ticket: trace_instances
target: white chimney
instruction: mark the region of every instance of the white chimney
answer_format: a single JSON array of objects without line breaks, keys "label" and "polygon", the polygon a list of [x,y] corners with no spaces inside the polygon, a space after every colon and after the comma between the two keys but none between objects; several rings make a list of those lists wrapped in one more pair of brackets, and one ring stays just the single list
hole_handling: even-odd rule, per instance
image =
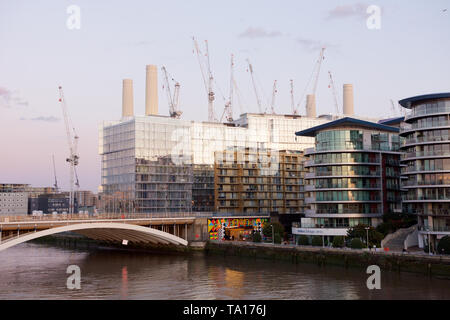
[{"label": "white chimney", "polygon": [[316,118],[316,102],[315,95],[311,94],[309,95],[307,95],[306,112],[306,117],[315,118]]},{"label": "white chimney", "polygon": [[351,84],[344,84],[343,89],[343,112],[345,116],[353,116],[354,114],[354,102],[353,89],[353,85]]},{"label": "white chimney", "polygon": [[146,65],[146,80],[145,103],[145,115],[158,115],[158,94],[157,71],[157,65]]},{"label": "white chimney", "polygon": [[133,86],[133,80],[131,79],[123,79],[123,83],[122,104],[122,117],[129,117],[134,115],[134,107]]}]

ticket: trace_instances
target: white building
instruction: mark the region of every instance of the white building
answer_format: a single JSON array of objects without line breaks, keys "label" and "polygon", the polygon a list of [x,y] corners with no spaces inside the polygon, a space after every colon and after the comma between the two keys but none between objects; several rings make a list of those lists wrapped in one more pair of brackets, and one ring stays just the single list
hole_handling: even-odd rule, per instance
[{"label": "white building", "polygon": [[0,184],[0,215],[6,216],[9,215],[26,215],[28,208],[28,184]]}]

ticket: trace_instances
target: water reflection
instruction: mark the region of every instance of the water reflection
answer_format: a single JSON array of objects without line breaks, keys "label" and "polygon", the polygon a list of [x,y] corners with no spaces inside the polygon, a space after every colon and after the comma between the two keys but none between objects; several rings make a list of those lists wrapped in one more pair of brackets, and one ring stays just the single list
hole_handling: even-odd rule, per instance
[{"label": "water reflection", "polygon": [[[333,267],[320,267],[308,264],[295,264],[247,258],[196,255],[186,256],[175,254],[167,255],[110,250],[83,251],[32,244],[23,244],[0,253],[0,299],[258,299],[450,299],[450,280],[432,279],[419,275],[382,272],[382,290],[368,290],[366,286],[367,274],[362,270]],[[67,290],[66,285],[66,267],[72,264],[78,265],[81,270],[81,290]]]}]

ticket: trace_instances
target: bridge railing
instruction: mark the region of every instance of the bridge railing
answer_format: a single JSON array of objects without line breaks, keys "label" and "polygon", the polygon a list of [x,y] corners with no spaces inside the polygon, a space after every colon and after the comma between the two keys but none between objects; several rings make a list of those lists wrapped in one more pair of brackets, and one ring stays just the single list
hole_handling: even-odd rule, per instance
[{"label": "bridge railing", "polygon": [[105,219],[109,220],[130,219],[174,218],[206,218],[229,217],[255,217],[253,216],[269,217],[269,213],[230,213],[208,212],[158,212],[156,213],[111,213],[89,214],[59,214],[55,215],[51,214],[46,214],[34,216],[32,215],[6,216],[0,216],[0,223],[17,222],[40,221],[54,221],[77,220],[96,220]]}]

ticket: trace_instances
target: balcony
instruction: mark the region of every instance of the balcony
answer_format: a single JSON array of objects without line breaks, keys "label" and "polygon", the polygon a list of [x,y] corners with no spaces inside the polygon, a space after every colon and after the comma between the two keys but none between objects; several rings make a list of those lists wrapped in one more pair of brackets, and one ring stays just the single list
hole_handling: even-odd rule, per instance
[{"label": "balcony", "polygon": [[437,157],[441,156],[445,157],[446,156],[450,156],[450,151],[433,152],[427,151],[415,151],[417,152],[413,152],[402,154],[402,160],[404,160],[421,157]]},{"label": "balcony", "polygon": [[304,155],[308,155],[313,153],[315,152],[315,148],[308,148],[304,150]]}]

